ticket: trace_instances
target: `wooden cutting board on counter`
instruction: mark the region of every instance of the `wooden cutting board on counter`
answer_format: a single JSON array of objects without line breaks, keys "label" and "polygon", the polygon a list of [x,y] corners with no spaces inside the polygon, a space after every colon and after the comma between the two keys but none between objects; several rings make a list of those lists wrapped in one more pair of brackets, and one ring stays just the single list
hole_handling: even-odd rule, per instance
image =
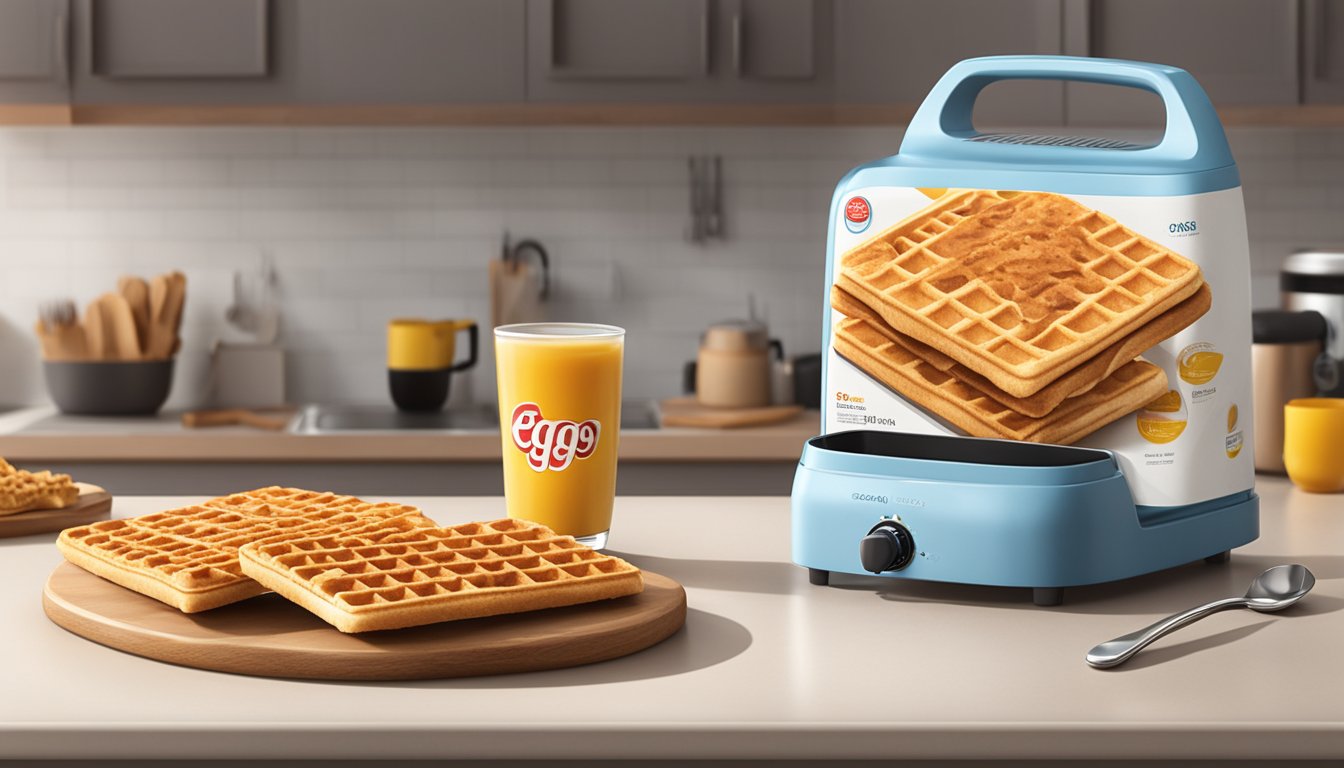
[{"label": "wooden cutting board on counter", "polygon": [[50,575],[43,594],[43,608],[52,621],[73,633],[112,648],[148,658],[201,669],[269,677],[345,680],[402,680],[465,677],[537,671],[577,666],[625,656],[649,648],[677,632],[686,620],[686,595],[681,585],[670,578],[644,570],[645,590],[637,595],[560,608],[351,635],[341,633],[306,610],[273,593],[191,615],[100,578],[69,563],[63,563]]},{"label": "wooden cutting board on counter", "polygon": [[661,400],[659,406],[661,427],[725,428],[736,428],[752,426],[762,426],[786,422],[796,417],[804,408],[800,405],[785,405],[750,408],[725,408],[700,405],[692,396]]},{"label": "wooden cutting board on counter", "polygon": [[82,525],[109,518],[112,505],[112,495],[101,487],[86,483],[75,483],[81,492],[75,503],[65,508],[32,510],[8,515],[0,515],[0,539],[61,530],[68,527]]}]

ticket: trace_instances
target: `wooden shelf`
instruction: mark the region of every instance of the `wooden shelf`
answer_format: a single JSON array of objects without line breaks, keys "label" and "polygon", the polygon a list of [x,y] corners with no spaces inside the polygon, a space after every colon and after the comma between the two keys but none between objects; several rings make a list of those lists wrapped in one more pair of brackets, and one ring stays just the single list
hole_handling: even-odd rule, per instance
[{"label": "wooden shelf", "polygon": [[[542,125],[607,126],[856,126],[907,124],[916,110],[915,104],[858,105],[814,104],[574,104],[514,103],[458,105],[143,105],[0,104],[0,125],[243,126],[519,126]],[[1293,126],[1344,127],[1344,105],[1308,105],[1300,106],[1229,106],[1218,110],[1226,126]]]}]

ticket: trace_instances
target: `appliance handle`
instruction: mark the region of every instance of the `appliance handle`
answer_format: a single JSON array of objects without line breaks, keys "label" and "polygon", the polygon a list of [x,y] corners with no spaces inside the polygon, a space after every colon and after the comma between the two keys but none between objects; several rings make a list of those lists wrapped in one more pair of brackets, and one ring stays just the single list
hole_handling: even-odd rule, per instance
[{"label": "appliance handle", "polygon": [[781,340],[777,339],[769,339],[769,348],[774,351],[776,360],[780,361],[784,360],[785,356],[783,345]]},{"label": "appliance handle", "polygon": [[[1187,71],[1171,66],[1122,60],[1064,56],[1023,55],[986,57],[963,60],[948,70],[929,93],[909,124],[899,153],[918,158],[941,158],[959,161],[1043,165],[1077,164],[1109,166],[1121,173],[1139,163],[1180,163],[1184,172],[1218,169],[1234,164],[1219,118],[1202,87]],[[1023,79],[1086,82],[1147,90],[1161,98],[1166,114],[1163,138],[1154,146],[1123,150],[1085,147],[979,142],[971,140],[982,135],[973,128],[972,115],[976,99],[985,87],[997,81]]]}]

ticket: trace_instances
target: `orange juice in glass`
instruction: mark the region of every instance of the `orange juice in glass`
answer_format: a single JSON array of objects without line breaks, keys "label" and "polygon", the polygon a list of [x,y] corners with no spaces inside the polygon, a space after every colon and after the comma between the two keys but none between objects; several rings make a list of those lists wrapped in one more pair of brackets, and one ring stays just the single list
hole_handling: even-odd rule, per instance
[{"label": "orange juice in glass", "polygon": [[575,323],[531,323],[496,327],[495,346],[507,516],[540,523],[596,549],[606,546],[614,501],[620,414],[624,330],[615,326]]}]

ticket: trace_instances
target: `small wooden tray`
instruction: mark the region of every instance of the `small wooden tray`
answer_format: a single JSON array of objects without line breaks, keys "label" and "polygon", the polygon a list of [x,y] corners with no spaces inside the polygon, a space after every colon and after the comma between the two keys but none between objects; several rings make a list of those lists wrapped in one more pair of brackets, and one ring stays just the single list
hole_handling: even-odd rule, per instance
[{"label": "small wooden tray", "polygon": [[701,405],[692,397],[680,397],[662,400],[659,404],[660,422],[663,427],[684,427],[728,429],[755,426],[763,426],[785,422],[797,417],[803,410],[802,405],[784,405],[747,408],[724,408]]},{"label": "small wooden tray", "polygon": [[128,653],[195,668],[269,677],[353,680],[398,680],[463,677],[534,671],[576,666],[625,656],[650,647],[678,631],[686,619],[686,596],[680,583],[644,570],[645,590],[637,595],[561,608],[354,635],[342,634],[309,612],[277,595],[269,594],[198,614],[185,614],[169,606],[112,583],[65,562],[50,575],[43,594],[44,611],[52,621],[77,635]]},{"label": "small wooden tray", "polygon": [[33,510],[9,515],[0,515],[0,539],[61,530],[68,527],[82,525],[109,518],[112,505],[112,496],[101,487],[86,483],[75,483],[80,490],[80,495],[74,504],[66,508]]}]

